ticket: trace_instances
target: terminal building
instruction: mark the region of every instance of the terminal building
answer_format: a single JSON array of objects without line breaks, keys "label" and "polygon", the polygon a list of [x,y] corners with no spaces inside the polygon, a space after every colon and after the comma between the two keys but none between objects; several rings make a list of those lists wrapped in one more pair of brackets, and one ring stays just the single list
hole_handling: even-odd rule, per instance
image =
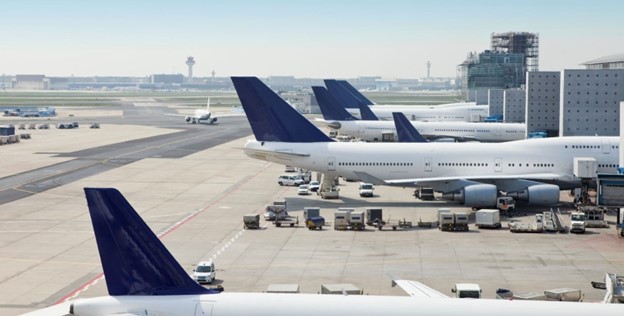
[{"label": "terminal building", "polygon": [[585,62],[582,65],[586,66],[586,69],[600,70],[601,69],[624,69],[624,53],[615,54],[606,56]]}]

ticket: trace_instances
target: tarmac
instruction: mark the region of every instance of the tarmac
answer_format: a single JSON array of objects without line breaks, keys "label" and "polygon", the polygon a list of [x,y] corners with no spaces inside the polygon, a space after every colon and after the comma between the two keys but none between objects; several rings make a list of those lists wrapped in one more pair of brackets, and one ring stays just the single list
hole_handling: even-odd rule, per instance
[{"label": "tarmac", "polygon": [[[384,216],[413,222],[434,220],[437,208],[447,207],[457,211],[471,211],[455,203],[415,200],[410,188],[376,187],[373,198],[359,198],[356,183],[341,182],[339,200],[322,200],[318,195],[298,196],[296,187],[280,187],[276,180],[284,171],[284,166],[248,158],[242,151],[245,140],[253,137],[244,118],[223,119],[218,125],[188,125],[179,120],[155,118],[150,127],[142,117],[135,125],[126,113],[122,118],[106,114],[106,123],[97,131],[83,127],[77,130],[37,130],[32,139],[0,148],[4,166],[0,174],[0,315],[17,315],[69,299],[107,295],[105,284],[83,192],[83,187],[113,187],[120,190],[189,274],[197,262],[212,259],[217,268],[215,285],[221,285],[229,292],[262,292],[271,284],[299,284],[302,293],[318,293],[322,284],[351,283],[370,295],[407,295],[399,288],[390,287],[392,278],[416,280],[450,296],[455,283],[479,283],[486,298],[493,298],[497,288],[506,288],[518,293],[535,292],[558,288],[583,289],[586,301],[600,301],[605,292],[591,288],[590,281],[602,281],[606,272],[618,273],[624,262],[624,242],[616,237],[614,225],[607,229],[588,229],[587,234],[513,234],[506,229],[507,219],[500,230],[477,229],[472,223],[468,232],[442,232],[435,228],[416,228],[380,231],[370,227],[363,231],[335,231],[331,225],[337,207],[378,207],[384,209]],[[264,207],[276,200],[286,200],[289,214],[300,218],[298,227],[277,227],[262,219],[259,230],[243,230],[242,218],[247,213],[264,213]],[[302,222],[303,207],[321,207],[321,213],[329,223],[323,230],[309,231]],[[524,207],[520,210],[528,215],[514,218],[529,222],[534,212],[547,210]],[[161,115],[165,110],[150,108],[148,113]],[[568,202],[559,207],[565,211],[571,209]],[[7,197],[2,192],[13,192]],[[30,173],[31,177],[19,178]]]}]

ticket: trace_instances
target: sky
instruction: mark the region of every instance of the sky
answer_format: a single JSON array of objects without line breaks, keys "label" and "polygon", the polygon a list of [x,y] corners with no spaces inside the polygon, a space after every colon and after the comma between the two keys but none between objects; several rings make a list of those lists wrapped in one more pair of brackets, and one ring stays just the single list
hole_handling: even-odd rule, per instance
[{"label": "sky", "polygon": [[464,61],[468,53],[489,49],[491,32],[516,31],[540,33],[540,70],[553,71],[582,67],[580,63],[603,56],[624,52],[624,27],[622,16],[624,0],[570,0],[470,1],[448,0],[441,1],[361,0],[356,1],[238,0],[181,0],[177,1],[143,0],[116,0],[96,1],[74,0],[21,0],[3,2],[0,12],[0,74],[43,74],[50,76],[144,76],[157,73],[187,73],[186,57],[195,57],[194,76],[210,76],[213,69],[218,77],[238,75],[267,76],[291,75],[300,78],[352,78],[362,76],[381,76],[387,79],[425,77],[427,72],[426,63],[431,61],[431,77],[455,77],[457,65]]}]

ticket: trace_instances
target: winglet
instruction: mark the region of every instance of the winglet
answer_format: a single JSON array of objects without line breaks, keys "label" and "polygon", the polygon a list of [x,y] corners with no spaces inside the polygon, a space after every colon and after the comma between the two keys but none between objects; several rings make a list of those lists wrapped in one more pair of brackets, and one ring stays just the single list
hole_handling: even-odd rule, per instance
[{"label": "winglet", "polygon": [[399,142],[427,142],[427,140],[422,136],[405,116],[403,113],[392,112],[397,132]]},{"label": "winglet", "polygon": [[343,121],[347,121],[358,120],[352,115],[341,105],[338,102],[328,91],[325,87],[317,86],[312,86],[313,91],[324,119],[327,120]]},{"label": "winglet", "polygon": [[118,190],[111,188],[84,188],[85,192],[109,295],[113,296],[124,295],[176,295],[209,294],[217,292],[205,288],[194,282]]},{"label": "winglet", "polygon": [[326,135],[292,107],[276,94],[256,77],[230,77],[233,83],[257,141],[301,142],[333,142],[333,140]]},{"label": "winglet", "polygon": [[368,105],[364,104],[361,102],[357,105],[359,105],[360,112],[360,116],[362,120],[375,121],[379,121],[379,119],[373,112]]}]

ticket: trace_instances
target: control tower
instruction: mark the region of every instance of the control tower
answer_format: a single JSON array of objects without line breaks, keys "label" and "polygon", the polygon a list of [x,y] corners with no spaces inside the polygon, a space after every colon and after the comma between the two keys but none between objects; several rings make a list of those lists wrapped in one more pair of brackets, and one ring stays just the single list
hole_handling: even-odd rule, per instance
[{"label": "control tower", "polygon": [[188,74],[187,81],[188,83],[192,83],[193,79],[193,72],[192,70],[193,66],[195,63],[194,57],[190,56],[188,58],[187,56],[186,64],[188,67]]}]

